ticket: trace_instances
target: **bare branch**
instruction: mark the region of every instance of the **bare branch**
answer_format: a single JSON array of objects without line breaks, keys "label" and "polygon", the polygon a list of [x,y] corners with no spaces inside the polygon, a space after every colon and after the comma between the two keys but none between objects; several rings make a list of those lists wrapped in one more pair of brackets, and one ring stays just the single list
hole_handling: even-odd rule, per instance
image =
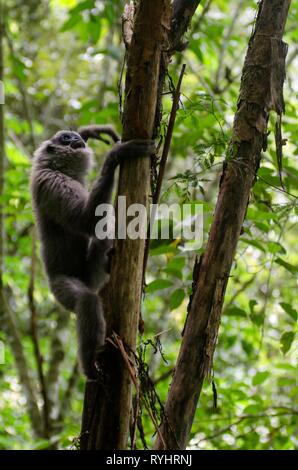
[{"label": "bare branch", "polygon": [[[166,135],[162,154],[159,166],[159,171],[155,191],[152,200],[152,204],[158,204],[159,199],[166,165],[170,149],[173,133],[176,117],[177,112],[179,105],[180,97],[180,93],[183,77],[185,73],[186,66],[185,63],[182,67],[176,89],[173,96],[173,101]],[[148,227],[147,236],[144,255],[143,272],[143,286],[145,282],[145,275],[149,253],[150,243],[150,230],[154,223],[154,219],[152,217]]]}]

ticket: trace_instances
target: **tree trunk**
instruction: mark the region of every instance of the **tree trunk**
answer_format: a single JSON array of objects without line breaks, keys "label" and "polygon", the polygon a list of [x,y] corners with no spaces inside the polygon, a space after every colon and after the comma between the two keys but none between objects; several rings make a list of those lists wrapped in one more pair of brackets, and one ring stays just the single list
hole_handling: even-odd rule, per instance
[{"label": "tree trunk", "polygon": [[[228,150],[221,181],[218,199],[206,249],[199,262],[194,267],[193,293],[188,310],[188,315],[181,347],[165,409],[165,417],[160,430],[167,449],[184,449],[187,444],[197,404],[205,377],[210,374],[217,337],[222,307],[227,284],[250,195],[260,163],[262,149],[266,148],[267,123],[270,110],[275,110],[280,116],[284,107],[282,90],[285,73],[285,61],[287,46],[281,41],[291,0],[262,0],[260,4],[254,32],[250,40],[242,74],[241,85],[237,112],[234,120],[233,135]],[[155,449],[165,449],[159,437],[155,445]]]},{"label": "tree trunk", "polygon": [[[190,23],[200,0],[173,0],[173,15],[170,0],[156,1],[140,0],[135,17],[132,40],[129,46],[126,85],[126,97],[123,124],[123,140],[135,138],[151,138],[160,123],[160,106],[165,74],[172,54],[181,47],[180,42]],[[81,449],[125,449],[127,445],[131,405],[131,379],[126,366],[118,350],[109,344],[102,358],[99,383],[86,383],[84,408],[82,420]],[[116,251],[112,267],[111,280],[105,291],[104,297],[105,309],[108,322],[108,335],[116,332],[127,347],[135,351],[143,281],[144,240],[116,240]],[[120,172],[118,195],[125,195],[127,206],[135,202],[148,205],[150,174],[150,163],[147,159],[123,163]],[[125,24],[125,40],[129,37],[126,30]]]},{"label": "tree trunk", "polygon": [[[135,16],[133,35],[128,55],[123,126],[123,140],[152,138],[157,102],[160,64],[162,51],[167,49],[167,35],[170,28],[171,10],[171,0],[140,0]],[[132,395],[130,375],[119,351],[109,345],[104,355],[102,366],[103,375],[102,385],[87,384],[86,393],[86,401],[89,405],[84,413],[81,442],[81,449],[126,449],[127,445]],[[125,345],[133,351],[135,350],[142,290],[142,274],[145,240],[140,239],[134,240],[119,240],[116,235],[115,253],[112,265],[110,284],[106,287],[105,310],[108,326],[107,336],[111,336],[114,331],[119,335]],[[143,158],[121,163],[118,196],[126,196],[126,206],[136,203],[148,205],[150,181],[150,158]],[[92,406],[93,396],[97,396],[100,401]]]}]

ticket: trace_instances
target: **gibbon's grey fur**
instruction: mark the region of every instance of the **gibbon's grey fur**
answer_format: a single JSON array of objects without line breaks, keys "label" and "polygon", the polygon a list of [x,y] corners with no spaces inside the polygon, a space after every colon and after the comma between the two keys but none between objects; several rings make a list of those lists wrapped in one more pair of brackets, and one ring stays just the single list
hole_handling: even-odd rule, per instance
[{"label": "gibbon's grey fur", "polygon": [[120,139],[109,126],[85,126],[76,131],[59,131],[49,140],[42,143],[35,153],[34,164],[31,179],[31,189],[34,209],[41,242],[42,255],[51,290],[57,300],[67,309],[76,313],[80,363],[84,373],[90,379],[96,378],[96,352],[104,345],[106,328],[102,303],[98,293],[108,280],[109,262],[110,240],[98,240],[95,236],[95,226],[98,220],[95,216],[95,209],[100,204],[110,202],[115,172],[120,160],[137,156],[148,156],[154,152],[153,141],[137,140],[116,144],[107,155],[99,177],[94,184],[90,193],[84,188],[84,182],[89,166],[91,151],[86,145],[88,138],[102,139],[101,134],[107,134],[116,142]]}]

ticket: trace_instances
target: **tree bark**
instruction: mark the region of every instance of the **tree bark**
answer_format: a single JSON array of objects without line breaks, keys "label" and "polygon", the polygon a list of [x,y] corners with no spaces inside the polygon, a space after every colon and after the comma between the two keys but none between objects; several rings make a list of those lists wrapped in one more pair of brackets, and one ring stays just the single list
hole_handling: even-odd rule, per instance
[{"label": "tree bark", "polygon": [[[200,0],[174,0],[172,9],[170,0],[140,0],[134,20],[132,40],[125,41],[128,51],[125,107],[123,121],[123,140],[135,138],[151,138],[158,127],[160,118],[160,106],[165,74],[172,54],[179,48],[180,40],[187,29]],[[131,402],[131,378],[119,352],[109,344],[102,357],[99,383],[86,383],[81,438],[81,449],[126,449],[128,436]],[[128,349],[135,350],[142,290],[142,277],[145,240],[117,240],[111,275],[111,280],[104,293],[105,310],[108,322],[108,336],[116,331]],[[118,195],[126,196],[127,206],[135,202],[147,205],[149,196],[150,163],[147,159],[123,163],[120,169]]]},{"label": "tree bark", "polygon": [[191,20],[201,0],[175,0],[173,3],[173,12],[171,24],[171,32],[170,34],[171,48],[173,51],[182,49],[186,46],[180,43],[181,39],[188,28],[191,22]]},{"label": "tree bark", "polygon": [[197,404],[205,377],[210,374],[216,342],[225,292],[250,195],[260,163],[262,149],[266,148],[267,123],[270,110],[274,110],[280,115],[284,108],[282,91],[285,74],[285,61],[287,47],[282,38],[291,0],[264,0],[259,3],[259,10],[254,31],[250,39],[242,74],[241,85],[237,112],[234,120],[233,135],[227,152],[227,156],[220,182],[220,188],[214,216],[206,249],[199,262],[195,265],[193,277],[193,293],[190,300],[184,334],[171,386],[165,408],[165,418],[160,428],[160,432],[167,446],[158,437],[154,449],[184,449],[187,444]]},{"label": "tree bark", "polygon": [[[167,35],[170,28],[171,10],[171,0],[140,0],[135,15],[133,35],[128,55],[123,123],[123,140],[152,138],[157,102],[160,63],[162,51],[167,49]],[[126,449],[128,437],[131,405],[132,386],[129,373],[119,352],[112,346],[108,346],[103,358],[102,370],[104,374],[101,387],[96,384],[87,384],[86,393],[86,400],[89,404],[95,394],[101,401],[96,404],[96,410],[91,406],[85,409],[82,428],[81,449]],[[105,310],[108,325],[107,336],[115,331],[130,350],[135,350],[142,290],[142,272],[145,240],[121,240],[116,238],[115,253],[112,265],[110,282],[106,289]],[[143,158],[121,163],[118,196],[125,196],[127,207],[135,203],[148,205],[150,182],[150,158]]]}]

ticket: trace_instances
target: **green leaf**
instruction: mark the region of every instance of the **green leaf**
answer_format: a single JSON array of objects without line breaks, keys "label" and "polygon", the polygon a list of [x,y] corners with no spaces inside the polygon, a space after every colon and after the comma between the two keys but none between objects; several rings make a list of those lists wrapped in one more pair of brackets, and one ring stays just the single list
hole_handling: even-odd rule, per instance
[{"label": "green leaf", "polygon": [[259,327],[263,325],[264,321],[264,313],[262,312],[259,313],[253,312],[250,314],[250,318],[252,322],[252,323]]},{"label": "green leaf", "polygon": [[182,289],[177,289],[171,294],[170,301],[170,306],[171,310],[173,310],[179,307],[183,301],[185,297],[185,291]]},{"label": "green leaf", "polygon": [[22,61],[17,57],[14,56],[13,58],[12,56],[14,74],[22,81],[24,81],[26,78],[26,67]]},{"label": "green leaf", "polygon": [[265,371],[263,372],[257,372],[255,376],[253,377],[252,382],[252,383],[254,386],[262,384],[269,376],[270,375],[269,372]]},{"label": "green leaf", "polygon": [[258,303],[257,301],[253,299],[254,300],[250,300],[249,303],[250,313],[252,314],[254,313],[254,309],[256,305],[257,307]]},{"label": "green leaf", "polygon": [[278,258],[274,261],[278,264],[282,266],[287,270],[293,274],[297,274],[298,272],[298,267],[286,262],[283,259],[279,258]]},{"label": "green leaf", "polygon": [[239,239],[243,242],[256,248],[263,252],[266,252],[265,248],[263,247],[261,243],[255,240],[248,239],[244,238]]},{"label": "green leaf", "polygon": [[284,332],[281,337],[280,342],[282,352],[285,354],[289,351],[291,347],[295,337],[295,333],[293,332]]},{"label": "green leaf", "polygon": [[[87,10],[92,10],[95,6],[95,1],[93,0],[86,0],[82,2],[81,2],[76,6],[69,11],[69,17],[64,23],[61,28],[61,32],[64,32],[70,30],[79,23],[84,20],[83,19],[81,13],[82,11]],[[91,37],[93,36],[94,32],[90,31]],[[98,26],[98,21],[97,24]],[[92,29],[92,24],[91,27]]]},{"label": "green leaf", "polygon": [[283,302],[279,304],[287,314],[295,321],[297,321],[297,312],[290,304]]},{"label": "green leaf", "polygon": [[255,299],[249,301],[250,314],[250,318],[253,324],[260,326],[263,324],[264,320],[264,313],[262,312],[257,312],[256,313],[255,308],[258,304],[258,303]]},{"label": "green leaf", "polygon": [[286,254],[286,250],[285,249],[280,243],[274,242],[268,242],[266,245],[267,249],[268,247],[269,252],[273,254],[278,253]]},{"label": "green leaf", "polygon": [[251,404],[244,408],[243,413],[244,414],[255,414],[260,412],[261,410],[262,412],[262,406],[259,404]]},{"label": "green leaf", "polygon": [[172,269],[177,269],[182,270],[185,264],[185,258],[181,257],[173,257],[169,262],[167,266],[168,268]]},{"label": "green leaf", "polygon": [[183,275],[182,271],[174,268],[172,268],[167,267],[163,269],[163,272],[170,275],[170,276],[177,277],[177,278],[182,280],[183,279]]},{"label": "green leaf", "polygon": [[96,44],[100,36],[101,29],[99,21],[99,18],[93,15],[92,15],[87,25],[90,38],[94,44]]},{"label": "green leaf", "polygon": [[259,230],[263,232],[268,233],[270,229],[270,225],[263,222],[258,221],[256,222],[255,220],[255,225]]},{"label": "green leaf", "polygon": [[152,292],[168,288],[172,286],[172,282],[168,280],[162,279],[157,279],[159,280],[155,280],[148,284],[147,289],[146,287],[146,292]]},{"label": "green leaf", "polygon": [[273,220],[278,219],[278,214],[276,214],[272,212],[267,212],[259,210],[254,209],[251,207],[249,207],[247,211],[247,217],[246,217],[248,220],[259,221]]},{"label": "green leaf", "polygon": [[87,0],[80,2],[80,3],[70,10],[70,12],[71,14],[76,13],[78,13],[85,10],[89,10],[94,8],[95,6],[95,0]]},{"label": "green leaf", "polygon": [[63,32],[67,31],[71,29],[76,25],[82,20],[81,16],[79,13],[75,13],[70,16],[68,20],[65,21],[61,28],[61,32]]},{"label": "green leaf", "polygon": [[247,318],[247,314],[244,310],[237,307],[230,307],[225,312],[224,311],[225,315],[230,316],[240,317]]}]

